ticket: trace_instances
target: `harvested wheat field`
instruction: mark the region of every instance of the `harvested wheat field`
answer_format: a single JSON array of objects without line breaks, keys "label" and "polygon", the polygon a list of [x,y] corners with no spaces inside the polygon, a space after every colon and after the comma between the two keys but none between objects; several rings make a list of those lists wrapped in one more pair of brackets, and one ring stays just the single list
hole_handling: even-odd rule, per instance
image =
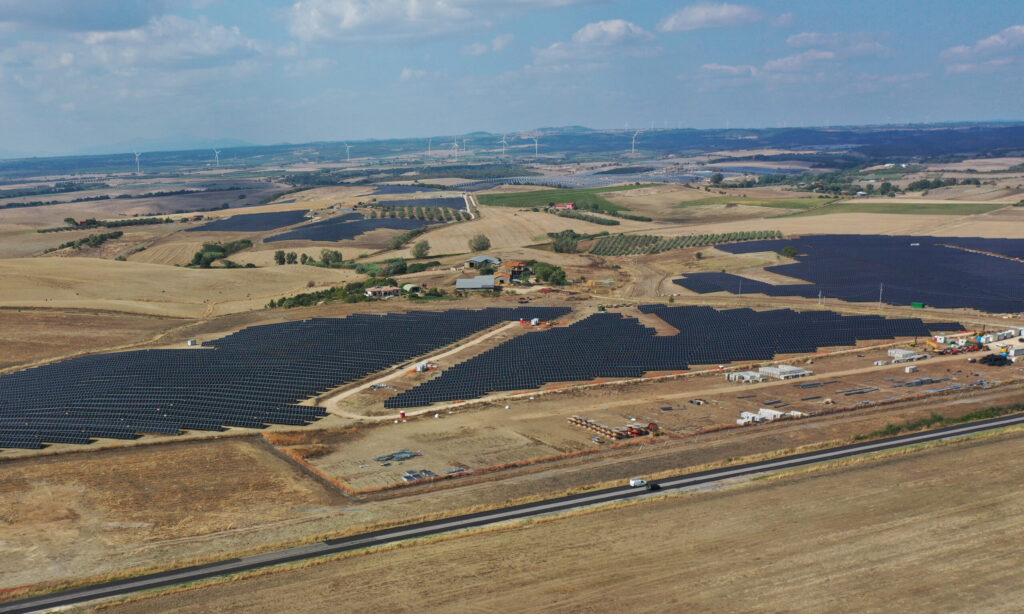
[{"label": "harvested wheat field", "polygon": [[89,258],[0,259],[0,307],[34,307],[96,309],[180,317],[198,317],[261,308],[272,298],[299,291],[304,291],[311,280],[315,284],[330,284],[349,279],[352,272],[304,266],[284,266],[261,269],[191,269],[133,262],[122,262]]},{"label": "harvested wheat field", "polygon": [[280,611],[286,603],[289,611],[486,612],[690,611],[709,612],[1018,612],[1024,605],[1024,584],[1021,580],[1024,494],[1010,487],[1024,480],[1024,466],[1004,461],[1024,453],[1024,436],[1019,432],[931,447],[908,453],[774,479],[749,482],[728,490],[667,497],[611,509],[408,546],[149,598],[139,598],[112,608],[116,612]]},{"label": "harvested wheat field", "polygon": [[188,542],[193,553],[204,552],[204,535],[253,532],[261,526],[298,525],[333,509],[343,498],[279,456],[257,438],[228,438],[217,441],[196,441],[121,449],[91,451],[0,462],[0,543],[4,544],[5,557],[0,558],[0,575],[6,588],[77,576],[100,576],[130,563],[142,565],[179,553]]},{"label": "harvested wheat field", "polygon": [[49,360],[78,353],[105,350],[127,344],[132,344],[151,340],[166,330],[188,324],[182,320],[140,315],[106,312],[91,312],[82,310],[18,309],[0,309],[0,369],[42,360]]}]

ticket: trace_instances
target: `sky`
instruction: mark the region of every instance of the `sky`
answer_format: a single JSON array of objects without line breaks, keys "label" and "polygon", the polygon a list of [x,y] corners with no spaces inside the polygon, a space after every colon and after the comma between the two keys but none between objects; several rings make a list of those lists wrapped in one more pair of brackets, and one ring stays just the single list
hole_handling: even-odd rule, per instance
[{"label": "sky", "polygon": [[579,125],[597,128],[691,128],[811,126],[917,122],[1020,120],[1024,93],[1024,4],[1017,0],[910,0],[697,2],[660,0],[309,0],[0,0],[0,155],[41,155],[186,146],[231,141],[264,144],[466,134],[475,131],[513,133],[541,127]]}]

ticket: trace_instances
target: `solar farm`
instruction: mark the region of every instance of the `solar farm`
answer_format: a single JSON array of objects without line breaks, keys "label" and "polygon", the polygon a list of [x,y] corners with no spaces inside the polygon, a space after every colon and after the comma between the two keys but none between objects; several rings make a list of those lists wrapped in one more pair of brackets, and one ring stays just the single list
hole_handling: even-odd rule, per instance
[{"label": "solar farm", "polygon": [[236,215],[227,218],[216,220],[201,226],[187,229],[191,231],[253,232],[268,231],[302,222],[305,218],[306,212],[301,210],[287,211]]},{"label": "solar farm", "polygon": [[930,335],[942,331],[958,331],[963,327],[957,322],[925,323],[918,319],[888,319],[878,316],[845,316],[829,311],[796,312],[788,309],[764,311],[746,309],[716,310],[710,307],[649,305],[640,307],[641,312],[657,316],[680,331],[676,335],[660,336],[636,319],[613,313],[597,313],[571,325],[523,335],[444,371],[442,375],[385,401],[385,408],[404,408],[476,398],[493,392],[534,389],[553,382],[588,381],[597,378],[636,378],[650,372],[687,370],[693,364],[706,365],[744,361],[765,361],[781,354],[813,353],[823,347],[852,346],[859,341]]},{"label": "solar farm", "polygon": [[807,282],[798,284],[771,284],[727,273],[692,273],[675,280],[676,284],[700,294],[724,291],[735,294],[763,294],[776,297],[835,298],[850,302],[882,302],[893,306],[920,303],[939,308],[971,308],[991,313],[1012,313],[1024,311],[1024,239],[988,239],[972,237],[887,236],[879,235],[815,235],[789,240],[757,241],[717,246],[720,250],[734,254],[780,251],[790,245],[797,250],[796,263],[766,267],[767,271]]},{"label": "solar farm", "polygon": [[526,318],[554,318],[568,313],[566,308],[522,307],[374,315],[356,315],[334,319],[317,319],[249,327],[201,348],[152,350],[99,354],[63,361],[0,376],[0,448],[39,448],[45,443],[89,444],[95,438],[133,439],[144,433],[177,434],[184,430],[218,431],[226,427],[264,428],[270,424],[304,425],[323,417],[324,409],[297,404],[302,400],[427,353],[501,323]]},{"label": "solar farm", "polygon": [[406,199],[381,201],[375,204],[383,206],[394,207],[428,207],[458,209],[465,209],[466,205],[465,199],[458,197],[440,197],[436,198]]},{"label": "solar farm", "polygon": [[323,242],[334,242],[351,239],[378,229],[411,230],[422,228],[431,224],[440,223],[435,221],[404,218],[364,218],[360,213],[350,213],[330,219],[305,225],[284,233],[265,238],[263,242],[274,242],[296,240],[301,240]]}]

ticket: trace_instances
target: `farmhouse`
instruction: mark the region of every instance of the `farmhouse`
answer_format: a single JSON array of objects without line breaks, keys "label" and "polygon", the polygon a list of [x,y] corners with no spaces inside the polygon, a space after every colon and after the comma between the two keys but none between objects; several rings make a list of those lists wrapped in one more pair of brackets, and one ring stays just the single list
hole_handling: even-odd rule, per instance
[{"label": "farmhouse", "polygon": [[576,205],[575,201],[570,203],[566,203],[556,204],[551,209],[558,210],[576,210]]},{"label": "farmhouse", "polygon": [[375,286],[373,287],[366,288],[365,295],[370,298],[389,298],[396,297],[401,295],[401,289],[395,286]]}]

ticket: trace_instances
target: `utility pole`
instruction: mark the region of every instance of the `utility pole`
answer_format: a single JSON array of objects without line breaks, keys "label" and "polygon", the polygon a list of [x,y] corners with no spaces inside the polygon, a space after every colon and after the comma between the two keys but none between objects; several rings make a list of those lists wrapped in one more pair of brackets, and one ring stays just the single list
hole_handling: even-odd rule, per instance
[{"label": "utility pole", "polygon": [[881,283],[880,283],[879,297],[878,302],[878,308],[880,311],[881,307],[882,301],[883,288],[883,284]]}]

